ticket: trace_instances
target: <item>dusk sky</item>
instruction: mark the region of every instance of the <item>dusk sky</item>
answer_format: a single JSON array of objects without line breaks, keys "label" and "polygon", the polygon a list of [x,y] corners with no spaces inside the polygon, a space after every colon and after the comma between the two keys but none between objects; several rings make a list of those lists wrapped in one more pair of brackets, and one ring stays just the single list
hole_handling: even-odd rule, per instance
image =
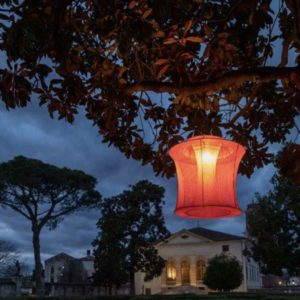
[{"label": "dusk sky", "polygon": [[[198,221],[179,218],[173,214],[176,202],[177,192],[176,178],[168,179],[154,176],[151,166],[142,166],[139,162],[127,159],[117,150],[102,143],[96,128],[85,117],[83,113],[77,117],[73,125],[50,118],[45,107],[40,108],[35,102],[27,107],[8,111],[2,103],[0,112],[1,140],[0,146],[1,162],[7,161],[18,155],[39,159],[45,162],[57,165],[81,170],[96,177],[98,182],[98,189],[104,197],[115,195],[119,194],[131,184],[143,179],[147,179],[166,188],[164,210],[167,226],[171,232],[186,228],[201,226],[230,233],[241,235],[245,232],[245,215],[233,218],[207,221]],[[42,260],[61,252],[65,252],[76,257],[84,256],[86,251],[97,234],[96,223],[99,217],[99,211],[84,211],[67,217],[55,231],[49,231],[45,227],[41,235]],[[8,209],[1,209],[0,228],[0,235],[1,239],[9,240],[16,244],[26,263],[32,264],[33,260],[30,225],[25,218]],[[241,208],[245,209],[248,203],[252,201],[255,191],[265,192],[271,187],[269,181],[275,169],[270,165],[255,172],[250,179],[243,176],[238,176],[237,187],[238,198]]]},{"label": "dusk sky", "polygon": [[[143,166],[137,161],[127,159],[117,150],[102,143],[102,139],[97,130],[85,116],[84,112],[76,117],[73,125],[49,117],[46,107],[40,107],[34,101],[25,108],[18,108],[14,110],[7,111],[3,102],[0,101],[0,125],[2,129],[0,133],[0,161],[4,162],[18,155],[23,155],[31,158],[35,158],[58,166],[81,170],[96,177],[98,182],[97,188],[104,198],[119,194],[131,184],[143,179],[149,180],[164,187],[166,191],[165,198],[164,214],[168,229],[172,232],[185,228],[200,226],[239,235],[243,235],[245,231],[245,213],[238,217],[217,220],[203,221],[188,220],[177,217],[173,214],[177,196],[177,185],[176,178],[168,179],[154,176],[151,166]],[[99,218],[99,211],[84,211],[66,217],[55,231],[49,231],[45,227],[41,234],[41,244],[42,260],[62,252],[78,257],[84,256],[87,249],[92,249],[91,243],[97,234],[96,222]],[[32,235],[29,222],[23,217],[10,210],[0,208],[0,239],[11,241],[16,244],[25,262],[31,266],[33,262]],[[272,164],[256,171],[251,178],[239,176],[237,182],[237,193],[240,206],[243,210],[254,198],[255,192],[266,193],[271,187],[270,180],[275,170]],[[274,49],[274,55],[268,65],[277,65],[280,60],[280,52]],[[276,153],[280,146],[275,145],[271,147]],[[290,57],[289,63],[294,64],[294,59]]]}]

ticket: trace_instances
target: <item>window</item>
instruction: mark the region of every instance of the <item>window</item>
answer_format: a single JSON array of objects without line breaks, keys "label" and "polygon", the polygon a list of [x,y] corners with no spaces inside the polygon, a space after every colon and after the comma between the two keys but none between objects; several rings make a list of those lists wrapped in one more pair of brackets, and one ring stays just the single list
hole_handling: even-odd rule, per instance
[{"label": "window", "polygon": [[55,273],[54,272],[54,266],[51,266],[51,274]]},{"label": "window", "polygon": [[145,295],[151,295],[151,288],[146,288],[145,291]]},{"label": "window", "polygon": [[253,266],[249,265],[249,270],[248,268],[249,272],[249,280],[252,281],[253,280],[252,271],[252,267]]},{"label": "window", "polygon": [[168,261],[167,264],[166,273],[167,277],[167,281],[171,282],[176,281],[176,269],[175,262],[172,260]]},{"label": "window", "polygon": [[198,260],[196,264],[196,280],[199,281],[203,281],[205,272],[205,262],[202,260]]},{"label": "window", "polygon": [[224,252],[228,252],[229,250],[229,245],[223,245],[222,248],[223,253]]},{"label": "window", "polygon": [[183,286],[185,284],[190,284],[190,264],[189,262],[185,260],[186,261],[182,261],[181,266],[181,270],[182,282]]}]

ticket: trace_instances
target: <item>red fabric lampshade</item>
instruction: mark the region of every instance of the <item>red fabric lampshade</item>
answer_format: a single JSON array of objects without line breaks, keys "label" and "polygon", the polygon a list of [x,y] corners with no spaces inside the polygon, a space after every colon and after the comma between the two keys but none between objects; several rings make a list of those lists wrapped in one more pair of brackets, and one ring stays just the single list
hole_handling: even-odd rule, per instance
[{"label": "red fabric lampshade", "polygon": [[178,195],[177,204],[175,212],[178,216],[190,218],[206,219],[215,218],[220,218],[234,216],[241,214],[241,211],[238,205],[236,194],[236,179],[240,161],[246,151],[242,146],[236,143],[216,136],[200,135],[202,136],[196,136],[170,148],[170,154],[175,163],[178,181]]}]

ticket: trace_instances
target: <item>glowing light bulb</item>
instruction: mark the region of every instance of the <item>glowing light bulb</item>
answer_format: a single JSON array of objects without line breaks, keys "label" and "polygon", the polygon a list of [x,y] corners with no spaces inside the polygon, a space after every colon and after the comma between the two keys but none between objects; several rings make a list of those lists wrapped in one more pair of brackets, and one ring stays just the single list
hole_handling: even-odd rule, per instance
[{"label": "glowing light bulb", "polygon": [[202,158],[203,162],[210,163],[211,163],[215,162],[217,157],[215,157],[217,156],[207,151],[203,151],[202,154]]}]

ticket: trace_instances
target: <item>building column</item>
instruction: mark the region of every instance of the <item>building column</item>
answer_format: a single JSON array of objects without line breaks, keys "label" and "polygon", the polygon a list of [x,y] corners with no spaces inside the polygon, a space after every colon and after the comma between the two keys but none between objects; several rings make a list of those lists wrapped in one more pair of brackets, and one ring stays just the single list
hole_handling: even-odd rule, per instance
[{"label": "building column", "polygon": [[196,257],[192,256],[194,257],[190,257],[190,282],[192,286],[196,286],[196,264],[197,260]]},{"label": "building column", "polygon": [[177,258],[175,262],[176,266],[176,286],[180,286],[182,285],[181,270],[181,259],[178,258],[178,260]]},{"label": "building column", "polygon": [[161,286],[166,286],[167,282],[166,283],[166,278],[167,274],[166,273],[167,265],[166,263],[165,267],[164,267],[162,272],[160,276],[161,278]]}]

